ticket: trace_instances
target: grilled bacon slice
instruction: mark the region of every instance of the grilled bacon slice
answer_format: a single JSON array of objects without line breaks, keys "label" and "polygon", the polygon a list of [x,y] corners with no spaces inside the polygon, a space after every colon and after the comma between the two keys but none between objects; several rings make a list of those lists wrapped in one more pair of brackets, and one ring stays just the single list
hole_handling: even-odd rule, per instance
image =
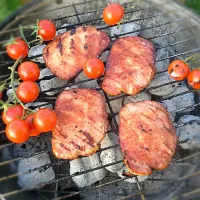
[{"label": "grilled bacon slice", "polygon": [[54,74],[60,78],[66,80],[68,80],[75,76],[82,71],[84,65],[88,58],[93,58],[98,57],[106,48],[110,42],[110,40],[106,33],[98,30],[92,26],[81,26],[71,30],[58,36],[44,48],[43,53],[43,58],[47,66],[52,72]]},{"label": "grilled bacon slice", "polygon": [[120,145],[124,158],[124,162],[130,173],[137,175],[147,175],[152,173],[152,169],[162,170],[166,168],[169,164],[175,152],[177,142],[177,138],[175,129],[170,119],[168,111],[160,104],[156,102],[152,101],[141,101],[143,102],[132,103],[126,104],[121,110],[119,114],[119,135]]},{"label": "grilled bacon slice", "polygon": [[153,78],[155,74],[155,49],[153,44],[149,41],[140,37],[136,36],[128,36],[116,40],[113,45],[110,52],[106,65],[106,70],[104,78],[102,85],[102,89],[107,93],[111,95],[119,95],[122,91],[130,95],[135,94],[142,90],[149,85],[150,82]]},{"label": "grilled bacon slice", "polygon": [[57,123],[55,128],[52,133],[52,146],[53,152],[57,158],[68,159],[76,159],[79,155],[84,156],[88,156],[96,152],[99,148],[99,143],[104,137],[107,131],[108,125],[107,115],[106,110],[106,103],[103,95],[98,92],[94,90],[88,89],[72,89],[67,91],[63,91],[58,97],[55,104],[55,111],[57,115]]}]

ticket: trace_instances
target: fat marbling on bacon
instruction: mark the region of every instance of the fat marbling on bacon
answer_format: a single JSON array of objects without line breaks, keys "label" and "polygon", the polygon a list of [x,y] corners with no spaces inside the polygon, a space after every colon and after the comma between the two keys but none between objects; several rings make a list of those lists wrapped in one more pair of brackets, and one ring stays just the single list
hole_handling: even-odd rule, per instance
[{"label": "fat marbling on bacon", "polygon": [[58,36],[44,48],[43,53],[43,57],[47,67],[51,70],[53,74],[64,80],[68,80],[75,76],[80,72],[81,72],[86,61],[90,58],[95,58],[99,56],[106,49],[110,42],[110,40],[106,33],[102,31],[97,30],[94,26],[81,26],[71,30]]},{"label": "fat marbling on bacon", "polygon": [[76,159],[79,155],[84,156],[88,156],[96,152],[99,148],[99,144],[104,137],[107,131],[108,125],[107,115],[106,110],[106,104],[104,96],[100,93],[95,90],[89,89],[72,89],[67,91],[63,91],[58,97],[55,104],[55,111],[57,115],[57,123],[55,128],[52,133],[52,146],[53,152],[56,157],[64,159]]}]

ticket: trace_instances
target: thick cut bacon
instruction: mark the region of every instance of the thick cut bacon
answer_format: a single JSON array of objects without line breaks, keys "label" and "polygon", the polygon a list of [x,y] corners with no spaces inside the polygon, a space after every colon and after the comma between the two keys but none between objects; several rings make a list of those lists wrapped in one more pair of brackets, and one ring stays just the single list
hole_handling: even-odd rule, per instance
[{"label": "thick cut bacon", "polygon": [[87,156],[92,154],[96,152],[99,148],[99,143],[104,137],[107,131],[108,122],[107,118],[106,107],[106,103],[103,95],[98,92],[94,90],[88,89],[73,89],[66,91],[62,92],[58,97],[56,101],[55,107],[55,111],[57,115],[57,123],[55,128],[52,133],[53,135],[52,142],[52,146],[53,152],[56,157],[64,159],[76,159],[79,155],[83,156]]},{"label": "thick cut bacon", "polygon": [[99,56],[106,48],[110,42],[110,40],[106,33],[99,31],[93,26],[81,26],[71,30],[58,36],[44,48],[43,53],[43,57],[47,67],[57,76],[62,79],[68,80],[75,76],[82,71],[84,65],[88,58],[94,58]]},{"label": "thick cut bacon", "polygon": [[175,152],[177,142],[177,138],[174,126],[170,120],[169,114],[167,110],[160,104],[156,102],[150,101],[142,101],[144,102],[131,103],[124,106],[121,110],[119,114],[120,123],[119,124],[119,132],[120,146],[123,153],[124,162],[130,172],[131,173],[137,175],[147,175],[152,173],[152,169],[162,170],[166,168],[169,164]]},{"label": "thick cut bacon", "polygon": [[102,89],[107,93],[111,95],[119,95],[122,91],[128,94],[132,95],[137,93],[143,89],[148,86],[155,74],[155,49],[153,44],[149,41],[140,37],[134,36],[128,36],[119,39],[115,41],[111,49],[106,65],[106,70],[104,79],[102,85]]}]

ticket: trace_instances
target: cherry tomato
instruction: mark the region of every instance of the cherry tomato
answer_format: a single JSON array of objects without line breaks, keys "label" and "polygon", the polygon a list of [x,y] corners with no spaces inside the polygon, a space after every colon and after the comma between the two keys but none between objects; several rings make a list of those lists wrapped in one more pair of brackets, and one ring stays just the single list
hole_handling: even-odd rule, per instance
[{"label": "cherry tomato", "polygon": [[29,125],[25,121],[20,119],[17,119],[13,121],[7,125],[6,130],[6,135],[8,139],[12,142],[17,143],[22,143],[26,141],[27,141],[30,136],[30,129]]},{"label": "cherry tomato", "polygon": [[39,109],[35,114],[34,119],[34,124],[37,130],[39,130],[41,132],[48,132],[53,130],[56,124],[57,118],[56,114],[55,113],[55,112],[48,108],[41,108],[43,109]]},{"label": "cherry tomato", "polygon": [[188,83],[192,88],[196,90],[200,89],[200,69],[195,69],[191,71],[187,78],[188,82]]},{"label": "cherry tomato", "polygon": [[2,92],[0,90],[0,99],[2,99]]},{"label": "cherry tomato", "polygon": [[35,83],[31,81],[25,81],[21,83],[20,83],[18,87],[16,92],[18,97],[22,102],[27,103],[32,102],[36,100],[38,96],[40,91],[38,85]]},{"label": "cherry tomato", "polygon": [[22,106],[20,105],[14,105],[10,107],[7,110],[2,112],[2,119],[5,124],[8,124],[14,120],[21,118],[23,116],[24,110]]},{"label": "cherry tomato", "polygon": [[175,80],[179,81],[183,80],[187,77],[190,72],[190,69],[188,65],[182,61],[180,60],[173,60],[175,61],[171,62],[168,68],[168,72],[172,79],[173,78]]},{"label": "cherry tomato", "polygon": [[24,56],[22,57],[27,57],[29,49],[28,46],[24,40],[20,38],[16,38],[13,43],[9,44],[6,45],[6,51],[9,57],[10,57],[15,60],[16,60],[22,55]]},{"label": "cherry tomato", "polygon": [[93,58],[88,60],[83,68],[83,70],[85,74],[88,78],[93,78],[91,79],[99,78],[102,74],[103,76],[104,70],[104,64],[101,60],[96,58]]},{"label": "cherry tomato", "polygon": [[18,73],[20,77],[23,81],[33,81],[33,82],[37,80],[38,79],[40,75],[40,71],[38,65],[35,63],[31,61],[26,61],[21,64],[20,65],[18,69]]},{"label": "cherry tomato", "polygon": [[118,23],[123,18],[124,14],[124,9],[121,5],[117,4],[112,4],[108,5],[104,10],[103,13],[103,18],[105,23],[109,25],[114,25]]},{"label": "cherry tomato", "polygon": [[42,36],[43,40],[46,41],[52,40],[55,37],[56,33],[56,28],[54,24],[54,23],[48,20],[40,20],[38,24],[39,29],[38,31],[38,35]]},{"label": "cherry tomato", "polygon": [[30,130],[30,136],[38,136],[41,132],[37,130],[34,124],[34,115],[36,114],[32,114],[28,116],[25,121],[26,122],[29,124]]}]

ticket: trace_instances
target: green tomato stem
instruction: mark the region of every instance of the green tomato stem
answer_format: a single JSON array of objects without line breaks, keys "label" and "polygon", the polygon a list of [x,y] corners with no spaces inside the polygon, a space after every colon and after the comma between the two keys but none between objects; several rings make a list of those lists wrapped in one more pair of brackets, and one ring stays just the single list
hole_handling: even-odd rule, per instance
[{"label": "green tomato stem", "polygon": [[30,49],[30,46],[28,42],[25,37],[24,32],[23,34],[23,29],[21,25],[19,25],[20,33],[22,37]]},{"label": "green tomato stem", "polygon": [[11,70],[11,74],[10,76],[12,89],[13,95],[14,97],[17,101],[24,109],[25,110],[31,110],[27,108],[17,96],[15,89],[14,80],[15,82],[14,74],[15,76],[15,71],[18,65],[22,60],[23,59],[23,55],[20,57],[19,57],[12,67]]}]

